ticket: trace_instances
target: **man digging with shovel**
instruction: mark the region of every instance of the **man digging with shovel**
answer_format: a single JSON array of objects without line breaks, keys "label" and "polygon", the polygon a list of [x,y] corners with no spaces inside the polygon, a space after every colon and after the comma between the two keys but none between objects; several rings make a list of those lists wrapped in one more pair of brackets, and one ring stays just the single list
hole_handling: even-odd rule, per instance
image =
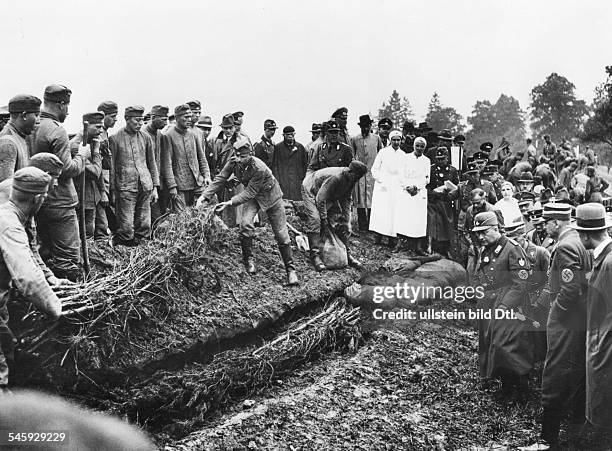
[{"label": "man digging with shovel", "polygon": [[278,182],[266,164],[258,158],[251,155],[251,147],[247,139],[239,138],[234,144],[235,154],[205,190],[197,202],[197,206],[208,205],[214,194],[222,190],[232,174],[246,188],[227,201],[217,204],[215,210],[219,212],[230,206],[236,206],[243,205],[242,215],[240,219],[240,233],[244,264],[248,273],[254,274],[256,270],[252,252],[255,231],[254,220],[259,210],[265,210],[274,234],[285,266],[288,285],[295,285],[299,284],[294,265],[284,206],[282,198],[283,194]]}]

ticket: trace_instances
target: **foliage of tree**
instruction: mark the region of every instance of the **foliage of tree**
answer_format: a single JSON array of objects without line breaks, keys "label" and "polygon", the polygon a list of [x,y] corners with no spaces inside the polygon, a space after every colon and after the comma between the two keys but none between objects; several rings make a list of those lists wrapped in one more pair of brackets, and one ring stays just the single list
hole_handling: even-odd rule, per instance
[{"label": "foliage of tree", "polygon": [[395,128],[401,130],[405,121],[413,119],[413,111],[409,101],[406,97],[401,97],[397,90],[393,90],[388,102],[383,102],[381,107],[378,112],[377,120],[384,118],[390,118],[393,122]]},{"label": "foliage of tree", "polygon": [[492,142],[496,148],[504,136],[508,142],[509,140],[511,149],[516,150],[524,148],[525,132],[524,113],[521,109],[519,102],[513,97],[502,94],[494,104],[487,100],[477,101],[473,108],[472,114],[466,119],[470,127],[466,134],[466,149],[471,150],[476,150],[484,142]]},{"label": "foliage of tree", "polygon": [[612,66],[606,66],[607,80],[595,89],[595,96],[592,107],[592,113],[584,125],[584,133],[582,137],[585,140],[597,142],[603,142],[612,145]]},{"label": "foliage of tree", "polygon": [[536,135],[550,134],[553,141],[559,142],[564,138],[571,138],[579,135],[583,119],[588,112],[588,108],[585,102],[576,98],[575,93],[575,85],[566,78],[556,73],[552,73],[547,78],[544,83],[533,88],[531,92],[531,102],[530,106],[532,119],[531,128]]},{"label": "foliage of tree", "polygon": [[429,126],[433,128],[433,130],[438,132],[445,129],[449,130],[454,135],[462,133],[465,127],[461,122],[463,118],[453,107],[444,107],[441,102],[438,93],[434,91],[432,98],[429,102],[428,109],[425,119]]}]

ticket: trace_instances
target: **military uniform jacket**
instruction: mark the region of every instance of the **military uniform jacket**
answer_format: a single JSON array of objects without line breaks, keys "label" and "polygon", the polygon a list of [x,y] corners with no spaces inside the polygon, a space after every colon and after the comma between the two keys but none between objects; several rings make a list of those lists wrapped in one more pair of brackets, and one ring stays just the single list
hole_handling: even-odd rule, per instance
[{"label": "military uniform jacket", "polygon": [[203,185],[205,178],[210,178],[210,172],[204,151],[197,136],[191,129],[181,130],[176,126],[167,131],[166,136],[168,149],[162,162],[162,178],[169,189],[174,188],[183,191],[192,190]]},{"label": "military uniform jacket", "polygon": [[547,235],[545,229],[542,233],[538,233],[537,229],[534,229],[527,233],[526,236],[528,240],[537,246],[545,248],[550,254],[556,243],[554,239]]},{"label": "military uniform jacket", "polygon": [[350,146],[343,143],[331,144],[327,142],[323,142],[314,152],[308,166],[308,172],[316,171],[323,168],[332,167],[348,167],[353,158],[353,152]]},{"label": "military uniform jacket", "polygon": [[152,124],[148,124],[144,129],[145,134],[150,138],[154,149],[156,167],[159,175],[160,175],[160,186],[164,186],[163,184],[164,180],[161,176],[162,172],[161,162],[165,155],[168,151],[168,146],[167,139],[164,133],[161,132],[161,130],[155,130],[152,128]]},{"label": "military uniform jacket", "polygon": [[254,145],[254,155],[258,158],[266,163],[271,168],[274,154],[274,149],[275,143],[271,140],[262,135],[261,141]]},{"label": "military uniform jacket", "polygon": [[155,186],[159,186],[159,179],[153,146],[150,139],[144,132],[140,131],[130,133],[123,127],[114,135],[109,138],[109,144],[112,157],[112,167],[110,177],[111,192],[121,191],[138,192],[141,186],[143,191],[152,191]]},{"label": "military uniform jacket", "polygon": [[0,182],[12,177],[15,171],[27,166],[29,159],[29,152],[27,143],[25,139],[26,137],[17,130],[10,121],[0,133]]},{"label": "military uniform jacket", "polygon": [[5,306],[9,296],[11,280],[16,289],[20,292],[22,296],[34,304],[43,311],[58,314],[61,310],[61,303],[48,284],[40,267],[35,261],[32,254],[28,237],[24,225],[27,219],[20,209],[10,202],[0,205],[0,249],[1,253],[0,266],[0,309]]},{"label": "military uniform jacket", "polygon": [[463,181],[459,183],[460,199],[461,209],[466,212],[471,203],[471,194],[472,190],[478,188],[482,189],[485,193],[487,202],[491,204],[495,204],[498,199],[493,185],[490,181],[481,179],[478,183],[475,184],[469,181]]},{"label": "military uniform jacket", "polygon": [[310,174],[305,178],[302,185],[304,190],[310,197],[314,198],[316,206],[322,222],[327,218],[327,209],[329,205],[338,202],[341,210],[343,220],[347,221],[350,217],[350,211],[352,192],[354,184],[348,177],[349,168],[332,167],[325,168]]},{"label": "military uniform jacket", "polygon": [[278,182],[274,177],[269,167],[262,161],[256,157],[251,157],[250,161],[244,164],[231,159],[205,190],[201,196],[209,202],[212,196],[223,189],[228,179],[233,175],[244,185],[245,189],[241,192],[234,195],[231,199],[233,206],[237,206],[254,199],[263,210],[267,210],[273,206],[282,199],[283,194]]},{"label": "military uniform jacket", "polygon": [[86,160],[80,155],[72,155],[70,151],[68,135],[66,131],[56,117],[51,114],[46,112],[42,112],[40,124],[38,128],[35,132],[34,143],[32,154],[36,154],[42,152],[47,152],[55,154],[63,163],[62,171],[58,181],[58,185],[54,190],[50,191],[45,201],[44,205],[50,207],[68,208],[75,207],[78,203],[78,198],[73,179],[82,173],[85,168]]},{"label": "military uniform jacket", "polygon": [[479,208],[474,208],[474,205],[470,205],[467,210],[465,220],[465,231],[468,232],[470,238],[472,243],[475,243],[477,238],[471,231],[474,225],[474,218],[478,213],[493,211],[496,215],[499,224],[503,227],[504,223],[503,216],[500,210],[495,209],[493,205],[485,201],[484,205]]}]

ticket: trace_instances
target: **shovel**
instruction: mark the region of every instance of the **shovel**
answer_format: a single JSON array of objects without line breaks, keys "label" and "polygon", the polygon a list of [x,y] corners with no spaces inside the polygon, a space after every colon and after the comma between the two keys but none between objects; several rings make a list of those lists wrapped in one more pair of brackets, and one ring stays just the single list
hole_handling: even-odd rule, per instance
[{"label": "shovel", "polygon": [[305,252],[310,250],[308,242],[308,239],[300,232],[291,225],[292,224],[287,223],[287,227],[292,231],[294,232],[296,236],[295,237],[297,246],[299,250],[305,251]]}]

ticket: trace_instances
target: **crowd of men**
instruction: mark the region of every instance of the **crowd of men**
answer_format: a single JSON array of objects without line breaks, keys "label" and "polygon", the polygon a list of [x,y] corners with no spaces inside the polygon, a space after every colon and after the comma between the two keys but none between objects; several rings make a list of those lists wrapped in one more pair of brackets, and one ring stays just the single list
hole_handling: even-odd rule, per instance
[{"label": "crowd of men", "polygon": [[[113,133],[120,109],[114,101],[104,101],[82,116],[83,128],[70,137],[62,125],[67,116],[72,92],[62,85],[47,86],[42,100],[33,95],[15,95],[0,116],[0,250],[0,388],[8,383],[7,361],[15,342],[7,325],[10,282],[28,299],[53,317],[61,316],[61,304],[50,287],[79,282],[83,276],[80,236],[132,247],[151,237],[152,225],[164,215],[211,203],[229,227],[238,226],[244,264],[248,274],[258,271],[252,249],[256,224],[268,221],[277,241],[288,285],[298,285],[283,201],[301,202],[312,265],[319,271],[326,269],[319,253],[321,239],[335,232],[346,246],[348,264],[360,268],[362,264],[351,255],[349,236],[371,233],[373,242],[416,255],[439,254],[459,260],[466,266],[471,283],[485,287],[482,309],[514,309],[525,320],[483,319],[479,322],[480,372],[484,379],[501,378],[504,391],[522,387],[537,362],[544,361],[542,400],[544,406],[543,439],[555,446],[562,416],[570,406],[575,423],[587,417],[593,425],[612,426],[612,387],[606,373],[612,366],[609,332],[611,325],[605,292],[611,288],[606,255],[611,251],[605,207],[607,183],[596,173],[596,157],[590,149],[581,156],[565,142],[557,147],[547,135],[540,150],[528,139],[524,149],[513,150],[504,138],[496,150],[491,142],[482,143],[476,153],[465,150],[465,137],[407,121],[399,131],[388,117],[378,120],[376,134],[371,116],[359,116],[360,134],[349,136],[347,107],[337,108],[326,121],[311,124],[312,141],[304,145],[295,140],[295,128],[285,125],[280,142],[273,141],[278,127],[272,118],[264,121],[262,138],[253,141],[242,129],[244,115],[241,111],[222,116],[219,135],[211,137],[212,118],[202,114],[202,102],[193,99],[172,109],[158,104],[147,111],[141,105],[122,108],[126,126]],[[352,230],[351,214],[356,211],[357,230]]]}]

